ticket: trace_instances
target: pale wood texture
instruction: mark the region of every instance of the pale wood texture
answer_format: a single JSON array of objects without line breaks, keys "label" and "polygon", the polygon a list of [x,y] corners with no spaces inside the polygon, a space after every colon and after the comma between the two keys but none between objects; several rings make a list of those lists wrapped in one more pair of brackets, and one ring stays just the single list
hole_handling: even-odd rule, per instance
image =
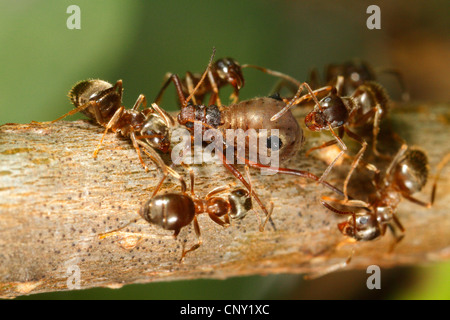
[{"label": "pale wood texture", "polygon": [[[80,270],[80,288],[105,287],[118,288],[125,284],[183,279],[216,278],[222,279],[235,276],[276,273],[297,273],[320,272],[324,268],[343,263],[354,248],[353,260],[346,268],[360,268],[375,264],[385,267],[408,264],[420,264],[445,260],[450,257],[450,194],[449,165],[444,169],[438,187],[437,200],[433,208],[427,209],[403,200],[397,212],[406,229],[406,236],[391,255],[387,251],[393,240],[391,233],[377,241],[335,247],[344,238],[335,225],[345,219],[330,212],[318,203],[321,195],[333,195],[321,186],[306,180],[284,175],[261,176],[257,170],[251,169],[253,186],[265,203],[274,202],[273,220],[276,230],[269,224],[264,232],[258,232],[258,221],[254,211],[242,220],[225,229],[214,223],[205,215],[199,217],[203,243],[199,249],[187,255],[184,263],[178,263],[183,242],[188,247],[197,242],[192,227],[184,228],[176,241],[170,232],[149,224],[142,219],[113,236],[99,240],[100,234],[113,230],[138,217],[138,210],[150,195],[161,175],[152,164],[148,173],[143,170],[129,141],[113,134],[108,135],[97,159],[92,156],[103,129],[86,121],[60,122],[49,125],[25,124],[8,124],[0,127],[0,297],[11,297],[35,293],[68,290],[67,280],[74,270]],[[450,151],[449,108],[447,104],[417,104],[395,108],[392,113],[392,127],[410,144],[420,146],[429,153],[432,179],[437,162]],[[221,165],[193,166],[196,174],[196,193],[200,196],[217,186],[237,182]],[[330,138],[329,133],[308,135],[306,147],[286,166],[310,171],[320,176],[326,165],[314,156],[306,158],[304,150]],[[358,170],[349,190],[355,195],[363,197],[363,185],[369,181],[364,170]],[[347,161],[338,169],[333,169],[329,181],[341,188]],[[165,183],[162,191],[179,190],[176,180]],[[431,187],[429,182],[417,198],[428,200]],[[393,141],[382,138],[380,149]],[[182,169],[175,168],[181,173],[188,177]]]}]

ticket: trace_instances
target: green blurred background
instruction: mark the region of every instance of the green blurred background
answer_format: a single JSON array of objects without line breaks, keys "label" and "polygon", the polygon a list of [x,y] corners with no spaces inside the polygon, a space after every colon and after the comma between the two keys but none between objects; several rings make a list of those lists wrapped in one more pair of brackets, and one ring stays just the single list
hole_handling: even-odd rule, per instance
[{"label": "green blurred background", "polygon": [[[132,106],[140,92],[153,101],[161,85],[166,72],[204,71],[213,46],[217,49],[216,57],[232,56],[240,62],[260,65],[287,73],[305,81],[312,66],[322,70],[327,63],[340,63],[353,58],[367,59],[373,66],[394,67],[403,72],[412,100],[449,101],[450,73],[450,4],[448,0],[436,1],[249,1],[239,0],[217,1],[89,1],[33,0],[9,1],[1,0],[0,6],[0,124],[53,120],[72,108],[65,95],[74,84],[81,79],[98,78],[113,82],[122,78],[124,85],[124,106]],[[450,263],[430,267],[400,268],[383,271],[383,290],[372,292],[365,287],[366,271],[339,272],[314,281],[303,281],[300,275],[279,275],[237,278],[224,281],[208,280],[132,285],[117,290],[99,289],[60,293],[32,295],[24,298],[69,298],[92,299],[96,298],[169,299],[228,299],[365,298],[450,298]],[[242,99],[266,95],[274,85],[274,79],[255,70],[245,70],[246,85],[241,92]],[[366,28],[367,6],[375,4],[381,8],[381,30],[370,30]],[[77,4],[81,10],[81,30],[69,30],[66,25],[68,5]],[[400,96],[395,81],[386,76],[381,78],[395,99]],[[176,110],[175,94],[167,93],[163,103],[165,109]],[[83,118],[78,114],[70,119]]]}]

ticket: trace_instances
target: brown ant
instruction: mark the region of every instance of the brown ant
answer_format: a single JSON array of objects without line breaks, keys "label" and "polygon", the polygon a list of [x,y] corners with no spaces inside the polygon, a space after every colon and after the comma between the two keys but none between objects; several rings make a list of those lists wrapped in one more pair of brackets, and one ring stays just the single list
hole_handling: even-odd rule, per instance
[{"label": "brown ant", "polygon": [[[300,83],[295,79],[283,73],[255,65],[245,64],[241,66],[238,61],[229,57],[216,60],[211,66],[207,73],[207,78],[201,82],[201,74],[188,72],[184,78],[179,78],[183,95],[188,96],[193,90],[194,86],[201,84],[193,95],[192,100],[195,105],[203,103],[206,94],[211,93],[209,105],[216,103],[220,107],[222,103],[219,96],[219,89],[229,84],[234,88],[231,97],[233,105],[239,101],[239,92],[245,83],[242,69],[247,68],[252,68],[257,69],[263,72],[280,78],[285,81],[296,84]],[[175,74],[167,73],[162,87],[155,100],[155,103],[159,104],[165,90],[172,80]]]},{"label": "brown ant", "polygon": [[[338,93],[343,84],[343,77],[339,77],[338,82],[336,87],[332,88],[331,92],[317,103],[312,111],[305,116],[305,123],[308,129],[312,131],[330,130],[335,139],[326,142],[319,146],[311,148],[306,154],[318,149],[326,148],[337,143],[341,146],[341,151],[324,172],[319,181],[323,181],[339,158],[347,151],[347,147],[342,140],[344,133],[352,139],[361,144],[361,148],[355,157],[350,170],[345,180],[343,189],[346,199],[348,199],[347,190],[348,184],[352,174],[362,157],[367,147],[367,142],[359,135],[353,132],[349,129],[369,124],[372,125],[373,140],[372,147],[373,153],[377,156],[381,156],[376,147],[377,139],[379,131],[381,118],[387,114],[389,99],[383,87],[375,82],[365,82],[356,89],[351,96],[340,96]],[[303,88],[300,87],[293,99],[279,112],[272,117],[270,121],[276,121],[295,104],[297,104],[316,97],[310,93],[300,97]],[[338,134],[335,133],[334,129],[338,129]]]},{"label": "brown ant", "polygon": [[331,64],[326,67],[325,71],[324,82],[320,81],[317,69],[315,68],[310,72],[309,81],[308,81],[313,88],[317,88],[324,85],[332,86],[336,86],[339,77],[343,77],[343,83],[338,94],[342,96],[351,96],[358,87],[368,81],[377,81],[377,75],[384,73],[387,73],[395,76],[402,91],[402,101],[409,101],[409,95],[406,89],[402,75],[398,70],[391,68],[381,68],[373,69],[367,62],[356,59],[354,60],[345,62],[341,64]]},{"label": "brown ant", "polygon": [[187,253],[195,250],[201,246],[201,236],[200,227],[198,223],[197,216],[201,214],[206,213],[212,221],[223,227],[228,227],[230,224],[230,219],[236,220],[243,219],[252,208],[252,195],[247,190],[240,188],[233,188],[226,199],[216,195],[229,191],[230,186],[218,187],[212,190],[203,198],[199,198],[195,195],[194,188],[194,173],[190,169],[190,195],[186,193],[186,188],[182,185],[181,193],[168,193],[160,195],[153,195],[141,208],[139,213],[142,218],[152,224],[158,225],[164,229],[174,231],[173,237],[176,238],[183,227],[193,223],[195,233],[199,242],[187,250],[183,250],[180,261],[182,261]]},{"label": "brown ant", "polygon": [[[53,123],[73,114],[80,112],[84,114],[101,126],[105,127],[104,133],[93,154],[94,158],[96,158],[106,134],[109,130],[119,133],[126,137],[130,138],[142,165],[146,171],[149,169],[142,158],[140,147],[142,147],[144,152],[155,162],[165,175],[169,173],[178,179],[182,180],[182,177],[172,169],[166,165],[156,150],[166,153],[169,151],[170,143],[170,133],[176,122],[171,116],[156,104],[152,104],[152,108],[147,108],[147,102],[145,96],[141,94],[131,109],[126,109],[122,104],[122,95],[123,91],[122,80],[119,80],[113,85],[105,81],[97,79],[91,79],[78,82],[70,91],[68,95],[75,108],[64,115],[50,122]],[[143,104],[144,109],[140,111],[138,109]]]},{"label": "brown ant", "polygon": [[[338,224],[339,230],[345,235],[349,237],[350,241],[369,241],[384,235],[388,227],[396,238],[391,251],[398,242],[402,240],[405,229],[400,222],[396,214],[397,208],[403,198],[424,207],[429,208],[434,204],[437,182],[441,171],[444,166],[450,159],[450,154],[446,155],[437,167],[437,172],[433,186],[429,202],[424,202],[412,196],[415,193],[421,191],[426,184],[429,172],[428,163],[428,159],[425,153],[419,149],[413,147],[409,148],[404,143],[389,165],[382,178],[379,170],[374,167],[371,169],[376,172],[373,180],[375,192],[369,196],[369,204],[363,201],[355,200],[344,201],[323,197],[323,199],[340,203],[346,206],[360,208],[356,211],[343,211],[335,208],[323,200],[321,202],[325,207],[334,212],[341,215],[349,215],[348,220]],[[397,235],[396,230],[400,230],[403,235]]]}]

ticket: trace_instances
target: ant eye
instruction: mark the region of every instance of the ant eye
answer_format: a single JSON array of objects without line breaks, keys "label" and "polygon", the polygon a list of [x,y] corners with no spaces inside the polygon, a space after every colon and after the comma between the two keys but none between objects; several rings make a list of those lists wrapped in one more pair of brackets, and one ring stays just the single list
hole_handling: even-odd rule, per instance
[{"label": "ant eye", "polygon": [[367,224],[368,220],[368,218],[366,217],[362,217],[359,219],[359,223],[363,225]]},{"label": "ant eye", "polygon": [[277,151],[281,149],[283,145],[282,141],[280,140],[278,136],[270,136],[267,140],[267,148],[272,150],[273,151]]}]

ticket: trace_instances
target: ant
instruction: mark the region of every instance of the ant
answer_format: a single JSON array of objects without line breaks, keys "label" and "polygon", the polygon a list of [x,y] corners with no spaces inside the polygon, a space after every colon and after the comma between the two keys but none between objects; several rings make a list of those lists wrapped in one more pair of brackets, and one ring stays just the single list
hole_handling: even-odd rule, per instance
[{"label": "ant", "polygon": [[[207,78],[201,82],[201,74],[186,72],[186,76],[180,79],[181,88],[184,95],[186,96],[193,91],[194,86],[201,83],[196,93],[192,98],[193,104],[202,104],[206,94],[211,93],[209,104],[217,103],[218,107],[222,105],[219,95],[219,89],[230,84],[233,88],[233,92],[230,97],[233,104],[238,103],[239,99],[239,92],[244,85],[245,81],[242,71],[245,68],[252,68],[257,69],[265,73],[281,78],[286,81],[298,84],[297,80],[283,73],[255,65],[245,64],[241,66],[238,61],[229,57],[216,60],[211,66],[207,73]],[[167,73],[162,87],[155,100],[155,103],[159,104],[165,90],[172,80],[175,74]]]},{"label": "ant", "polygon": [[[320,181],[324,180],[334,165],[343,154],[347,151],[347,147],[342,140],[344,134],[361,145],[359,152],[357,153],[345,180],[343,190],[345,195],[345,199],[348,200],[347,189],[349,181],[354,170],[363,156],[367,146],[367,142],[359,135],[353,132],[349,129],[369,124],[372,126],[373,141],[372,146],[373,153],[377,156],[382,156],[377,149],[377,139],[380,127],[381,118],[387,114],[389,105],[389,98],[386,92],[382,86],[375,82],[371,81],[364,82],[353,92],[351,96],[343,96],[339,95],[344,82],[344,77],[338,77],[337,83],[326,96],[317,102],[313,110],[305,116],[305,123],[308,129],[312,131],[316,131],[329,130],[335,139],[326,142],[319,146],[314,147],[307,151],[306,155],[317,149],[322,149],[338,143],[341,147],[341,151],[331,163],[321,176]],[[302,96],[299,96],[304,88],[300,87],[293,99],[279,112],[272,117],[270,121],[276,121],[295,104],[315,98],[311,93],[311,89],[309,88],[310,93]],[[338,129],[338,134],[335,133],[334,129]]]},{"label": "ant", "polygon": [[[403,198],[423,207],[429,208],[434,204],[437,182],[444,165],[450,160],[450,154],[446,155],[437,166],[437,171],[429,202],[425,202],[414,197],[413,194],[422,190],[426,184],[429,172],[428,159],[425,153],[419,149],[414,147],[408,148],[407,144],[403,144],[387,168],[384,176],[380,176],[380,172],[375,166],[371,165],[375,175],[373,181],[375,192],[369,195],[369,203],[358,200],[350,200],[346,202],[340,200],[323,197],[323,199],[340,203],[346,206],[359,208],[359,210],[353,211],[343,211],[335,208],[323,200],[321,202],[326,208],[340,215],[349,215],[348,220],[338,224],[338,229],[345,235],[350,237],[347,241],[353,242],[358,241],[369,241],[384,235],[388,227],[394,235],[395,241],[390,250],[393,251],[395,245],[403,239],[405,230],[398,218],[396,214],[397,208]],[[397,236],[396,230],[400,230],[402,234]]]},{"label": "ant", "polygon": [[[189,168],[190,176],[190,195],[186,191],[186,185],[181,182],[181,193],[172,192],[160,195],[153,194],[139,210],[139,215],[145,220],[166,230],[174,231],[173,236],[176,239],[182,228],[191,224],[193,224],[198,243],[194,245],[188,250],[183,249],[180,262],[183,261],[187,253],[198,249],[202,243],[200,228],[197,217],[198,215],[206,213],[212,221],[225,228],[231,225],[230,220],[238,220],[242,219],[253,209],[251,193],[244,189],[240,188],[235,188],[231,190],[226,198],[218,196],[230,190],[231,186],[221,186],[209,191],[204,198],[200,198],[195,195],[194,186],[194,175],[193,170]],[[99,236],[102,239],[115,234],[120,230],[137,221],[137,219],[135,219],[118,229]],[[273,205],[269,213],[272,214]],[[250,186],[251,184],[250,177],[248,176]]]},{"label": "ant", "polygon": [[[166,230],[170,230],[174,231],[173,237],[176,239],[181,229],[193,222],[195,234],[199,242],[187,250],[183,250],[180,262],[183,260],[187,253],[195,250],[199,248],[202,242],[200,228],[197,218],[197,216],[204,213],[208,214],[209,218],[217,224],[223,227],[230,227],[230,219],[236,220],[243,219],[252,208],[252,197],[251,192],[241,188],[233,188],[226,199],[217,195],[224,193],[229,190],[231,186],[223,186],[215,188],[209,192],[204,198],[199,198],[195,195],[194,188],[194,173],[190,168],[190,195],[186,193],[186,188],[182,184],[181,193],[168,193],[161,195],[153,195],[141,208],[139,213],[142,218],[148,222],[159,226]],[[272,205],[268,218],[271,214],[273,209]],[[249,183],[251,187],[250,179]]]},{"label": "ant", "polygon": [[[68,96],[75,107],[76,108],[49,123],[54,123],[70,115],[80,112],[105,128],[103,135],[94,152],[93,157],[96,158],[102,144],[105,136],[109,130],[120,133],[125,137],[129,137],[138,155],[140,162],[147,172],[148,168],[141,155],[141,146],[146,154],[155,162],[165,175],[171,174],[178,179],[183,179],[175,171],[166,165],[156,150],[166,153],[169,152],[170,142],[170,134],[171,130],[175,125],[175,120],[166,112],[155,103],[152,104],[152,108],[147,108],[147,101],[143,94],[140,95],[131,109],[126,109],[122,104],[122,95],[123,91],[122,80],[118,80],[114,85],[99,79],[91,79],[78,82],[69,92]],[[143,110],[138,111],[141,105],[145,106]]]},{"label": "ant", "polygon": [[387,73],[395,76],[402,92],[402,101],[409,101],[409,95],[406,89],[402,75],[398,70],[391,68],[381,68],[374,69],[365,61],[354,59],[355,60],[345,62],[341,64],[331,64],[327,66],[325,70],[324,83],[320,81],[317,69],[315,67],[310,73],[309,78],[309,82],[313,88],[319,87],[322,83],[331,86],[336,86],[339,77],[343,77],[343,83],[338,94],[344,96],[350,96],[361,85],[368,81],[377,81],[377,75],[384,73]]}]

